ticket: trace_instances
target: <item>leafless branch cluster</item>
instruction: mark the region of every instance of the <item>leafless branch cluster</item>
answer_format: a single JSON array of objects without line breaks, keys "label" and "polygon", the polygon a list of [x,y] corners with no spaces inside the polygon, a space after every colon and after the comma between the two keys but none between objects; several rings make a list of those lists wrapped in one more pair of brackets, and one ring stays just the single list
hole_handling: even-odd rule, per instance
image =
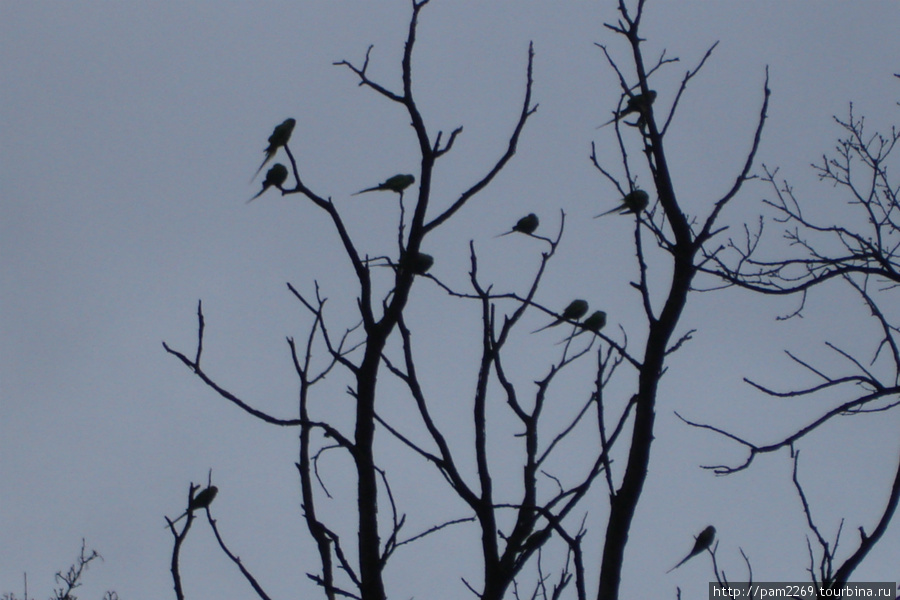
[{"label": "leafless branch cluster", "polygon": [[[712,45],[693,68],[688,70],[668,110],[663,110],[652,85],[653,75],[659,70],[676,63],[678,58],[667,58],[664,51],[651,67],[645,62],[640,31],[645,3],[640,0],[633,11],[619,1],[620,20],[604,26],[627,40],[635,74],[628,76],[607,47],[598,44],[619,79],[622,95],[616,115],[622,115],[622,103],[635,108],[639,114],[633,123],[615,116],[615,133],[622,159],[620,176],[600,163],[594,147],[589,157],[595,169],[624,196],[639,189],[639,172],[647,170],[657,199],[635,215],[634,244],[638,277],[631,285],[639,294],[647,324],[646,343],[642,358],[638,360],[634,422],[627,434],[628,458],[618,489],[610,488],[610,508],[599,578],[598,599],[617,598],[628,535],[647,475],[655,426],[656,405],[660,379],[666,369],[666,357],[690,340],[693,330],[675,335],[695,277],[718,252],[712,241],[726,229],[718,224],[722,211],[735,199],[745,182],[749,180],[766,119],[770,92],[766,75],[757,127],[737,176],[726,194],[710,203],[711,209],[699,223],[689,220],[682,209],[666,157],[665,138],[678,106],[691,81],[710,57],[717,43]],[[646,236],[669,257],[665,274],[657,275],[650,272]],[[638,159],[633,158],[625,138],[626,127],[639,134],[641,152]]]},{"label": "leafless branch cluster", "polygon": [[746,382],[764,394],[778,398],[818,397],[830,392],[847,398],[819,413],[789,435],[769,444],[755,444],[722,428],[690,421],[685,422],[720,433],[747,449],[747,458],[737,466],[713,465],[706,467],[723,476],[749,467],[757,456],[788,448],[795,460],[794,482],[811,533],[820,550],[817,561],[810,541],[810,576],[814,582],[828,586],[841,586],[879,540],[895,513],[900,495],[900,459],[886,502],[870,534],[860,527],[859,541],[845,559],[838,561],[837,549],[840,532],[832,542],[827,541],[814,522],[810,506],[797,475],[798,452],[794,445],[837,417],[887,412],[900,405],[900,359],[896,292],[900,279],[900,203],[898,197],[900,182],[893,181],[891,167],[900,132],[893,126],[888,134],[866,132],[864,117],[856,117],[851,103],[847,120],[834,118],[843,133],[832,156],[824,155],[820,163],[812,165],[821,180],[844,192],[849,211],[845,222],[835,224],[832,210],[827,222],[807,214],[821,208],[825,199],[813,205],[801,201],[788,181],[777,179],[778,170],[763,166],[764,177],[775,197],[763,202],[776,212],[772,220],[783,227],[787,258],[756,258],[762,254],[771,254],[772,243],[764,235],[766,222],[762,217],[755,228],[745,227],[743,240],[729,240],[726,246],[707,256],[709,263],[702,269],[729,284],[765,294],[779,295],[796,294],[800,297],[799,305],[786,319],[802,314],[808,294],[827,285],[843,284],[856,295],[880,332],[869,358],[861,358],[829,341],[825,346],[843,363],[843,369],[820,367],[788,350],[790,360],[820,381],[814,385],[781,391],[747,378]]},{"label": "leafless branch cluster", "polygon": [[[103,558],[96,550],[86,551],[86,540],[82,539],[80,551],[73,564],[65,571],[58,571],[54,577],[58,587],[54,588],[51,600],[77,600],[78,596],[73,592],[83,585],[83,575],[92,562],[98,559],[103,562]],[[21,600],[29,600],[27,574],[23,574],[23,595]],[[114,591],[109,590],[104,593],[102,600],[118,600],[118,594]],[[4,593],[1,600],[18,600],[17,596],[12,593]]]},{"label": "leafless branch cluster", "polygon": [[[291,149],[284,143],[295,184],[280,187],[284,195],[300,195],[327,213],[335,228],[358,283],[359,323],[335,335],[326,313],[327,301],[316,284],[314,297],[306,295],[289,283],[289,290],[313,318],[304,342],[287,339],[299,384],[299,416],[286,419],[263,412],[216,381],[201,363],[205,325],[201,303],[198,307],[197,347],[192,357],[165,344],[165,348],[222,397],[266,424],[300,428],[300,454],[296,465],[301,481],[303,515],[319,552],[321,571],[309,574],[329,598],[385,599],[383,569],[397,549],[457,524],[475,522],[481,530],[484,579],[477,594],[482,598],[501,598],[525,566],[536,557],[540,574],[535,593],[556,599],[574,579],[579,598],[585,598],[585,578],[581,549],[584,527],[570,533],[565,521],[584,498],[593,481],[610,465],[609,450],[620,436],[633,402],[615,418],[612,430],[606,432],[602,388],[626,355],[625,345],[592,330],[587,338],[570,335],[561,358],[550,366],[531,391],[523,391],[507,376],[503,350],[527,309],[537,309],[565,321],[564,317],[534,301],[542,277],[562,237],[564,214],[555,239],[528,234],[548,245],[525,295],[495,292],[479,280],[476,247],[470,244],[472,292],[456,292],[425,269],[408,268],[404,257],[419,255],[428,234],[449,220],[492,181],[514,155],[522,129],[538,107],[532,100],[533,47],[529,47],[522,105],[502,155],[470,186],[446,206],[432,205],[432,173],[437,160],[450,151],[464,128],[456,126],[445,141],[441,131],[432,140],[413,94],[412,59],[419,17],[428,0],[414,3],[402,62],[402,90],[392,90],[371,78],[368,69],[373,52],[370,46],[361,66],[347,60],[334,63],[351,71],[361,85],[404,107],[412,123],[421,156],[417,195],[408,211],[403,190],[399,191],[398,257],[370,258],[355,245],[332,198],[315,192],[305,184]],[[414,282],[427,280],[462,301],[476,302],[482,317],[482,351],[472,405],[477,469],[475,474],[466,473],[432,407],[441,399],[432,397],[418,375],[414,331],[404,312]],[[377,464],[373,443],[379,427],[432,465],[471,512],[470,516],[450,518],[413,535],[402,537],[405,520],[386,471]],[[495,489],[489,456],[488,413],[492,379],[499,385],[509,410],[522,427],[523,466],[521,498],[502,498]],[[323,452],[339,449],[348,453],[354,463],[357,485],[355,558],[345,548],[339,531],[344,523],[328,524],[320,515],[318,504],[330,495],[318,475],[318,462]],[[548,439],[540,424],[556,379],[574,362],[594,351],[598,341],[597,358],[601,371],[595,392],[587,393],[581,408]],[[598,442],[594,456],[585,455],[585,469],[579,480],[565,483],[547,470],[547,461],[568,435],[584,421],[592,405],[597,410]],[[354,383],[347,390],[353,400],[355,429],[351,434],[311,415],[310,400],[316,385],[337,369],[346,372]],[[423,444],[407,432],[408,423],[393,423],[377,409],[376,380],[382,365],[407,389],[430,442]],[[554,537],[565,545],[568,554],[553,585],[545,575],[541,550]],[[233,560],[260,598],[269,598],[259,583],[226,545],[212,516],[208,518],[223,551]],[[373,266],[390,266],[394,282],[386,296],[376,299]],[[178,550],[191,524],[190,517],[180,532],[170,525],[175,536],[173,570],[178,598],[183,598],[177,568]],[[387,342],[395,331],[400,339],[400,359],[393,357]],[[378,518],[379,497],[389,503],[391,518],[385,522]],[[513,529],[504,532],[499,514],[515,514]],[[329,358],[323,366],[313,359],[323,353]],[[587,339],[587,344],[575,349],[580,339]]]},{"label": "leafless branch cluster", "polygon": [[[791,228],[786,239],[810,256],[782,261],[757,261],[762,225],[741,243],[723,241],[722,215],[751,179],[768,111],[769,77],[765,70],[755,131],[724,195],[709,200],[707,214],[691,219],[684,213],[666,157],[665,137],[690,84],[713,54],[715,42],[686,73],[669,103],[652,88],[655,74],[680,62],[662,52],[653,64],[645,62],[640,30],[645,0],[630,9],[619,0],[619,20],[604,27],[623,38],[630,53],[626,62],[598,43],[623,90],[612,121],[622,161],[615,168],[602,164],[594,146],[589,159],[603,181],[623,197],[623,211],[634,221],[635,289],[646,325],[643,348],[632,349],[624,327],[613,336],[538,303],[539,288],[562,239],[566,216],[562,211],[558,231],[550,236],[524,232],[545,248],[523,292],[499,291],[480,272],[476,243],[469,242],[468,287],[451,286],[429,270],[434,258],[423,253],[429,235],[464,209],[513,158],[524,126],[538,108],[532,99],[534,47],[529,44],[523,96],[503,152],[459,196],[439,206],[432,191],[433,169],[464,131],[461,125],[431,137],[414,95],[412,62],[420,13],[429,0],[414,1],[401,66],[402,89],[392,89],[370,76],[371,45],[361,63],[345,60],[333,64],[350,71],[360,86],[403,108],[410,119],[421,159],[415,188],[389,189],[400,199],[396,255],[371,257],[357,245],[332,197],[309,188],[286,141],[293,182],[277,188],[324,211],[336,231],[356,279],[358,316],[350,327],[337,327],[317,282],[313,294],[288,283],[289,290],[311,319],[304,340],[286,339],[299,384],[297,416],[273,416],[230,391],[201,365],[205,320],[199,304],[197,344],[192,357],[165,344],[165,348],[219,396],[266,424],[299,429],[300,447],[296,465],[300,479],[303,517],[319,554],[319,570],[307,573],[329,599],[385,600],[384,570],[397,550],[452,527],[477,526],[483,569],[480,581],[462,577],[463,584],[481,600],[528,597],[555,600],[567,593],[586,600],[590,577],[596,577],[598,600],[618,599],[629,534],[648,474],[661,379],[668,368],[667,358],[691,341],[694,330],[684,328],[680,320],[699,274],[765,294],[803,293],[839,275],[859,294],[881,326],[883,337],[870,366],[834,346],[853,372],[836,377],[791,354],[792,359],[821,378],[823,384],[781,393],[747,380],[760,391],[777,396],[807,395],[844,386],[863,392],[775,444],[756,445],[716,426],[684,420],[691,425],[716,431],[749,450],[742,465],[709,467],[721,475],[747,468],[757,455],[789,447],[834,416],[894,408],[897,404],[900,361],[892,315],[879,300],[897,284],[897,188],[890,186],[886,163],[899,135],[864,137],[862,119],[840,123],[852,134],[817,168],[821,178],[847,188],[871,226],[868,234],[837,226],[818,226],[804,216],[789,186],[775,183],[776,171],[763,170],[778,199],[768,203]],[[423,375],[419,342],[424,336],[406,310],[414,285],[430,285],[479,315],[481,328],[473,394],[464,402],[452,399],[470,413],[473,447],[460,451],[436,410],[447,402],[445,390],[433,390]],[[466,509],[408,534],[405,503],[376,454],[376,435],[392,440],[429,465]],[[560,354],[524,385],[517,381],[510,349],[526,311],[540,311],[572,327]],[[900,492],[899,471],[884,516],[870,535],[861,530],[859,550],[835,569],[835,547],[818,534],[798,478],[795,485],[824,556],[816,576],[824,583],[843,582],[887,528]],[[357,497],[352,519],[328,520],[321,505],[332,497],[318,471],[322,455],[343,452],[352,462]],[[513,424],[521,468],[514,493],[498,485],[499,471],[491,459],[491,416],[500,404]],[[604,487],[609,500],[598,573],[584,566],[586,499],[592,487]],[[317,416],[311,398],[323,395],[318,386],[331,373],[346,377],[353,431]],[[572,365],[594,359],[593,388],[580,394],[570,413],[553,401]],[[377,375],[386,371],[410,399],[412,408],[401,421],[384,409]],[[590,432],[594,442],[582,445],[564,477],[550,467],[577,430]],[[220,545],[261,599],[270,597],[225,541],[206,505],[208,520]],[[189,528],[196,487],[190,486],[187,521],[180,532],[168,522],[175,539],[172,569],[178,599],[184,598],[177,566],[180,546]],[[606,389],[614,375],[631,380],[631,391],[619,398],[607,398]],[[717,581],[727,587],[708,529],[702,549],[710,552]],[[871,366],[882,353],[892,357],[894,369],[888,380]],[[843,245],[840,254],[827,253],[812,236],[827,236]],[[851,166],[859,161],[872,176],[868,188],[861,187]],[[379,296],[376,277],[390,277],[389,292]],[[564,558],[547,559],[552,542],[565,550]],[[751,580],[754,574],[748,557],[741,551]],[[341,537],[348,531],[357,536],[351,544]]]}]

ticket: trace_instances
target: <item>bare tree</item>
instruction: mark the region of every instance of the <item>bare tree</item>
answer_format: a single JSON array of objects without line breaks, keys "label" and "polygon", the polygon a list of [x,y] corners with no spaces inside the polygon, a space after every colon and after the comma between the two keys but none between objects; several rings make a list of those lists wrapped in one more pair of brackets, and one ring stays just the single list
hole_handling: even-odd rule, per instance
[{"label": "bare tree", "polygon": [[[755,134],[748,143],[746,158],[727,193],[712,203],[706,216],[697,223],[689,220],[682,209],[668,164],[664,142],[667,131],[690,80],[697,74],[716,46],[712,45],[694,68],[687,71],[667,110],[663,110],[651,83],[655,72],[678,61],[662,55],[653,63],[645,62],[640,31],[645,3],[640,0],[634,10],[619,2],[620,21],[605,26],[625,39],[630,50],[633,75],[627,75],[606,46],[598,44],[618,76],[625,108],[615,111],[614,122],[622,159],[620,176],[599,163],[595,151],[591,157],[595,166],[625,198],[637,189],[638,173],[643,170],[649,173],[657,199],[646,210],[636,213],[634,238],[638,278],[632,285],[639,293],[647,325],[646,342],[641,358],[634,363],[636,381],[634,394],[635,414],[628,441],[628,456],[619,487],[610,489],[610,506],[599,576],[598,600],[618,599],[625,549],[634,516],[646,480],[655,428],[656,406],[660,380],[666,369],[666,358],[691,338],[692,330],[675,336],[696,275],[715,252],[713,239],[724,230],[718,223],[721,213],[736,197],[751,173],[767,113],[769,92],[767,76],[763,87],[762,102]],[[647,240],[668,256],[668,277],[658,277],[648,271]],[[639,139],[639,159],[632,158],[625,131],[634,132]],[[628,113],[634,114],[634,122],[628,122]]]},{"label": "bare tree", "polygon": [[[482,590],[475,592],[483,598],[502,598],[520,571],[554,535],[564,540],[569,556],[554,587],[542,577],[539,588],[558,596],[576,574],[580,598],[585,596],[580,544],[583,531],[568,532],[561,521],[577,506],[607,462],[605,450],[598,449],[578,482],[567,486],[548,475],[547,480],[558,489],[547,498],[538,498],[539,472],[550,454],[583,418],[594,399],[591,393],[572,420],[541,446],[538,427],[549,386],[566,367],[589,353],[600,327],[583,328],[592,340],[579,351],[564,350],[563,356],[548,367],[528,405],[506,375],[501,357],[511,332],[528,308],[536,308],[561,321],[576,324],[576,319],[541,306],[534,300],[542,276],[562,236],[564,215],[555,238],[527,234],[548,245],[526,294],[496,293],[479,281],[477,252],[471,244],[471,291],[454,291],[428,272],[435,259],[422,251],[427,237],[457,214],[487,186],[515,154],[521,132],[538,107],[532,100],[532,47],[528,48],[523,99],[504,151],[485,172],[453,201],[442,207],[432,202],[432,175],[436,162],[451,150],[463,127],[455,127],[446,138],[441,130],[432,138],[414,97],[412,61],[420,13],[428,1],[414,2],[401,67],[402,90],[393,90],[369,76],[371,46],[361,65],[347,60],[334,63],[354,73],[360,85],[401,106],[409,116],[421,158],[417,176],[396,176],[370,190],[396,193],[400,205],[396,256],[370,257],[356,246],[334,201],[307,186],[285,135],[270,137],[270,147],[282,146],[290,162],[293,186],[286,184],[276,163],[263,185],[309,202],[325,212],[339,236],[341,246],[356,275],[359,323],[336,335],[325,312],[326,302],[318,288],[311,298],[289,284],[290,290],[313,318],[304,346],[288,340],[300,386],[299,415],[295,418],[280,418],[261,412],[217,383],[201,364],[205,323],[201,304],[198,308],[198,343],[193,358],[163,344],[211,388],[252,415],[272,425],[301,428],[299,462],[304,517],[320,554],[321,573],[309,574],[329,598],[343,597],[384,600],[384,568],[396,549],[458,522],[476,521],[481,529],[481,551],[484,563]],[[461,300],[477,302],[483,321],[483,346],[473,404],[477,471],[471,483],[447,441],[448,434],[431,415],[430,400],[417,374],[412,329],[403,314],[415,282],[427,279]],[[404,521],[385,471],[376,461],[375,442],[378,426],[432,464],[455,493],[470,507],[472,516],[445,521],[406,539],[399,538]],[[522,494],[518,499],[499,500],[493,486],[486,428],[490,377],[499,382],[509,408],[524,428]],[[317,494],[328,492],[317,487],[316,464],[323,451],[344,450],[355,464],[357,500],[355,515],[358,535],[355,560],[348,554],[337,526],[321,520],[317,508]],[[407,387],[432,446],[424,447],[378,414],[378,375],[383,366]],[[311,416],[309,400],[317,383],[336,368],[350,376],[349,392],[355,408],[353,433]],[[385,533],[379,517],[379,505],[386,497],[392,515]],[[402,351],[397,359],[388,355],[388,339],[399,333]],[[497,512],[512,512],[515,516],[512,530],[503,532]],[[393,279],[386,294],[377,298],[374,280],[386,277]],[[601,364],[612,370],[620,360],[608,351]],[[317,351],[331,357],[318,371],[313,366]],[[409,212],[405,206],[412,181],[419,183]],[[249,574],[245,573],[260,597],[268,596]],[[498,314],[498,301],[513,308],[501,318]],[[622,423],[606,440],[613,444]],[[177,572],[177,552],[173,554],[173,574]],[[178,546],[191,521],[176,540]]]},{"label": "bare tree", "polygon": [[[232,392],[201,364],[205,326],[202,305],[198,305],[198,339],[193,356],[163,345],[210,388],[257,419],[274,426],[298,428],[300,437],[298,468],[304,518],[319,555],[320,570],[308,574],[330,600],[340,597],[376,600],[388,598],[383,572],[397,549],[454,526],[472,522],[479,530],[477,550],[482,562],[481,581],[462,579],[471,592],[483,600],[498,600],[509,594],[554,600],[567,593],[584,600],[596,580],[598,600],[618,599],[626,546],[646,479],[656,427],[657,398],[668,357],[691,340],[693,330],[684,330],[680,320],[700,274],[726,278],[729,283],[769,293],[801,292],[815,284],[798,281],[790,289],[777,287],[784,268],[754,263],[748,252],[740,257],[739,266],[754,265],[760,269],[749,274],[728,262],[722,215],[752,176],[768,108],[768,72],[764,73],[754,136],[746,140],[744,162],[735,166],[726,194],[710,202],[705,215],[691,219],[684,213],[667,159],[665,137],[689,84],[713,53],[716,43],[684,75],[675,93],[657,93],[652,84],[656,73],[679,62],[663,54],[654,61],[645,61],[640,31],[645,2],[639,0],[633,10],[620,1],[618,22],[605,25],[625,42],[628,59],[617,58],[616,51],[597,43],[621,83],[621,100],[610,122],[622,159],[616,167],[602,164],[595,149],[589,155],[593,166],[623,199],[617,210],[633,222],[636,290],[645,325],[640,332],[607,333],[603,310],[589,315],[588,302],[579,298],[564,309],[550,309],[538,301],[541,284],[564,235],[566,215],[562,212],[554,234],[537,233],[537,215],[522,217],[512,231],[533,238],[543,251],[522,292],[499,290],[480,273],[477,243],[469,241],[468,287],[462,290],[440,279],[430,268],[442,260],[425,253],[429,236],[474,201],[514,156],[522,131],[538,107],[532,98],[534,48],[529,46],[525,64],[523,100],[512,120],[505,150],[458,196],[442,204],[432,189],[434,168],[463,132],[462,125],[445,132],[427,125],[414,94],[413,56],[419,19],[429,0],[414,1],[400,69],[401,89],[393,89],[370,75],[371,46],[361,63],[345,59],[334,64],[349,71],[361,87],[402,108],[410,119],[420,158],[416,175],[398,175],[368,190],[392,195],[399,203],[395,253],[372,257],[352,237],[332,196],[307,185],[285,135],[269,138],[273,154],[283,148],[291,168],[276,163],[263,185],[319,208],[337,233],[344,258],[352,266],[358,311],[351,326],[339,326],[327,309],[327,291],[288,284],[289,291],[308,312],[310,321],[304,340],[287,339],[299,385],[298,415],[284,418],[263,412]],[[480,315],[479,353],[473,397],[454,403],[471,418],[473,468],[452,441],[455,435],[434,413],[442,399],[420,375],[417,339],[429,332],[415,326],[406,308],[415,288],[430,285]],[[420,531],[406,535],[406,501],[396,493],[375,441],[388,438],[428,463],[469,512],[439,520]],[[528,387],[518,384],[509,350],[527,312],[544,312],[551,326],[565,324],[572,330]],[[320,458],[331,452],[345,453],[352,461],[357,500],[351,517],[328,520],[320,509],[329,492],[319,475]],[[491,406],[500,397],[517,432],[513,437],[520,467],[515,491],[495,485],[499,470],[492,458]],[[346,378],[354,429],[318,416],[312,402],[325,378],[334,373]],[[603,487],[609,502],[602,540],[587,540],[603,547],[598,572],[586,568],[583,553],[588,492]],[[592,388],[584,390],[576,411],[569,413],[548,400],[572,365],[590,360],[595,370]],[[390,374],[408,397],[416,423],[398,422],[385,414],[380,374]],[[578,439],[577,476],[560,476],[547,466],[577,431],[588,431],[593,440]],[[268,598],[263,586],[226,545],[207,507],[208,519],[224,553],[233,560],[260,598]],[[714,529],[708,528],[698,541],[698,552],[710,550],[717,578],[725,579],[715,562]],[[619,399],[604,392],[612,377],[629,380],[630,391]],[[897,356],[888,319],[882,317],[886,346]],[[783,203],[782,213],[806,227],[799,214]],[[177,547],[190,525],[190,515],[173,552],[173,576],[177,571]],[[835,277],[829,270],[811,271],[818,282]],[[894,209],[878,214],[883,223],[896,223]],[[875,377],[848,380],[875,388]],[[769,450],[738,440],[751,448],[751,457]],[[842,406],[835,414],[859,409],[858,403]],[[635,337],[645,341],[636,351],[628,342]],[[543,552],[550,547],[561,549],[551,560]],[[615,464],[612,451],[625,460]]]},{"label": "bare tree", "polygon": [[766,221],[761,219],[757,228],[745,228],[745,239],[728,241],[730,253],[714,256],[707,271],[734,285],[763,294],[778,295],[798,294],[801,299],[796,310],[785,318],[796,317],[803,312],[808,294],[830,285],[844,285],[854,292],[881,332],[880,338],[872,340],[872,357],[863,358],[829,341],[828,348],[844,363],[844,368],[836,372],[788,351],[789,358],[820,381],[812,386],[780,391],[748,379],[748,383],[767,395],[779,398],[817,397],[836,392],[845,399],[817,415],[793,433],[775,442],[760,445],[710,426],[748,449],[745,461],[735,466],[719,465],[708,467],[719,474],[728,474],[748,468],[757,456],[789,448],[795,460],[793,481],[809,526],[809,575],[814,582],[833,587],[843,585],[884,534],[900,503],[900,455],[892,459],[898,466],[882,510],[870,530],[860,524],[858,540],[849,542],[851,551],[838,555],[841,528],[829,542],[814,519],[812,509],[797,474],[799,454],[794,445],[836,418],[876,414],[894,410],[900,403],[900,351],[896,292],[900,279],[900,184],[892,179],[890,167],[900,135],[895,126],[887,133],[867,133],[864,118],[856,116],[851,103],[846,120],[833,118],[843,133],[833,153],[812,166],[820,179],[845,192],[852,214],[845,224],[821,223],[803,213],[803,203],[786,180],[777,180],[778,170],[764,167],[764,178],[775,197],[764,202],[775,211],[774,221],[784,227],[785,257],[772,260],[756,259],[763,241]]},{"label": "bare tree", "polygon": [[[103,560],[102,556],[96,550],[86,551],[86,542],[82,539],[81,549],[73,564],[65,571],[59,571],[54,575],[58,587],[54,588],[52,600],[77,600],[78,596],[74,594],[75,590],[83,585],[83,575],[92,562],[98,559]],[[23,595],[21,600],[29,600],[27,575],[23,575]],[[103,596],[103,600],[119,600],[116,591],[106,591]],[[1,600],[18,600],[14,593],[4,593]]]}]

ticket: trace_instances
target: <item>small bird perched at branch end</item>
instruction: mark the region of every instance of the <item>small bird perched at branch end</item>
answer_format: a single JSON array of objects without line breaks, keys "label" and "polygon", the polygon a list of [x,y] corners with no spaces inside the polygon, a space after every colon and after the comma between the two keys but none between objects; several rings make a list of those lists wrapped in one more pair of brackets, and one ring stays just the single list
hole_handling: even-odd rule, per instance
[{"label": "small bird perched at branch end", "polygon": [[271,187],[275,187],[281,189],[288,176],[288,170],[282,163],[275,163],[268,171],[262,185],[262,189],[255,195],[246,202],[249,203],[259,197]]},{"label": "small bird perched at branch end", "polygon": [[265,159],[257,170],[253,177],[253,180],[262,169],[274,156],[279,148],[285,146],[289,140],[296,123],[295,119],[288,118],[275,128],[273,132],[268,139],[269,145],[264,151],[266,155]]},{"label": "small bird perched at branch end", "polygon": [[218,491],[217,486],[210,486],[200,492],[190,500],[188,508],[184,513],[171,523],[174,524],[195,510],[207,508],[213,501]]},{"label": "small bird perched at branch end", "polygon": [[589,308],[587,301],[580,299],[575,299],[563,310],[561,317],[552,323],[532,332],[533,334],[558,325],[565,321],[576,321],[585,315]]},{"label": "small bird perched at branch end", "polygon": [[646,112],[656,99],[657,95],[656,91],[651,90],[646,94],[639,94],[629,97],[625,108],[619,112],[609,121],[597,127],[597,129],[602,128],[628,115],[636,112],[640,114],[642,119]]},{"label": "small bird perched at branch end", "polygon": [[502,237],[517,232],[529,235],[533,234],[539,225],[539,218],[533,213],[531,213],[521,218],[520,218],[510,231],[500,234],[494,237]]},{"label": "small bird perched at branch end", "polygon": [[362,190],[353,194],[354,196],[364,193],[374,191],[392,191],[399,194],[415,182],[415,177],[410,174],[398,174],[389,178],[384,182],[376,186]]},{"label": "small bird perched at branch end", "polygon": [[594,218],[598,218],[618,211],[620,215],[631,214],[638,214],[648,207],[649,201],[649,195],[644,190],[636,189],[624,196],[620,204],[612,209],[595,216]]},{"label": "small bird perched at branch end", "polygon": [[715,537],[716,531],[714,526],[709,525],[696,537],[694,547],[688,555],[668,571],[667,574],[676,569],[693,557],[708,549],[711,545]]}]

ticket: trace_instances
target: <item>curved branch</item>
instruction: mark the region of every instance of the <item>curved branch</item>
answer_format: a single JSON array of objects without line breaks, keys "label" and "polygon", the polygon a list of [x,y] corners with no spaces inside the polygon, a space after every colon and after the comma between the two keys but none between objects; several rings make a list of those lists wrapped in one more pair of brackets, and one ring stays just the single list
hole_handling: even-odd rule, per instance
[{"label": "curved branch", "polygon": [[860,543],[858,549],[836,570],[833,583],[838,586],[845,584],[856,568],[874,547],[886,531],[895,513],[900,502],[900,457],[898,457],[898,469],[891,487],[890,495],[878,523],[870,535],[866,535],[862,527],[860,527]]},{"label": "curved branch", "polygon": [[529,45],[527,68],[525,96],[519,118],[508,143],[506,151],[486,175],[467,190],[447,209],[424,226],[424,232],[426,233],[434,229],[447,220],[454,214],[472,197],[488,185],[512,157],[515,153],[520,135],[528,118],[537,110],[538,105],[531,106],[531,99],[533,83],[532,75],[534,54],[533,41]]},{"label": "curved branch", "polygon": [[712,237],[711,231],[720,212],[730,200],[736,196],[744,182],[748,180],[750,171],[761,140],[762,133],[767,116],[767,112],[770,95],[768,67],[767,66],[764,87],[764,99],[750,152],[749,152],[742,171],[737,177],[731,189],[721,199],[716,202],[701,231],[696,237],[695,243],[698,247]]},{"label": "curved branch", "polygon": [[259,597],[263,600],[271,600],[259,583],[246,567],[243,564],[240,558],[232,553],[226,545],[219,532],[215,521],[212,517],[207,506],[206,510],[207,514],[207,518],[211,526],[215,536],[222,550],[228,557],[238,568]]},{"label": "curved branch", "polygon": [[757,455],[769,453],[785,448],[793,447],[796,442],[835,417],[844,414],[853,414],[862,406],[883,398],[900,394],[900,387],[885,388],[844,403],[828,411],[814,421],[791,434],[774,443],[762,446],[756,445],[722,429],[711,425],[694,422],[686,419],[676,412],[676,416],[690,426],[713,431],[731,439],[748,448],[749,453],[744,463],[734,467],[722,465],[708,465],[701,468],[711,470],[717,475],[728,475],[746,469],[753,461]]}]

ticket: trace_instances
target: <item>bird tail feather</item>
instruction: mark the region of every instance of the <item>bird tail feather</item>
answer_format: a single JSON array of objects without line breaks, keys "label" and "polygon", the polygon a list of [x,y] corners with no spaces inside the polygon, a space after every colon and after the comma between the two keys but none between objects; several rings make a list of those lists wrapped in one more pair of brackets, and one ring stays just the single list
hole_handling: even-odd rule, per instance
[{"label": "bird tail feather", "polygon": [[667,571],[666,574],[670,573],[681,566],[694,555],[689,555],[683,559],[677,564]]},{"label": "bird tail feather", "polygon": [[261,195],[269,188],[265,187],[255,195],[249,199],[247,200],[245,204],[249,204],[250,203],[261,196]]},{"label": "bird tail feather", "polygon": [[531,332],[533,334],[558,325],[562,323],[564,321],[561,319],[559,319],[554,322]]},{"label": "bird tail feather", "polygon": [[373,187],[361,190],[360,191],[350,195],[354,196],[359,195],[365,193],[379,190],[380,188],[379,186],[375,186]]},{"label": "bird tail feather", "polygon": [[556,343],[555,345],[560,345],[568,342],[572,340],[576,337],[586,332],[586,329],[581,329],[573,333],[562,340]]},{"label": "bird tail feather", "polygon": [[622,209],[622,208],[621,204],[609,210],[599,214],[594,217],[595,218],[599,218],[613,213]]},{"label": "bird tail feather", "polygon": [[605,127],[611,124],[617,120],[616,116],[614,118],[596,127],[596,129],[600,129]]},{"label": "bird tail feather", "polygon": [[250,181],[251,183],[259,174],[263,168],[271,159],[275,155],[267,152],[266,157],[257,170],[254,174]]}]

